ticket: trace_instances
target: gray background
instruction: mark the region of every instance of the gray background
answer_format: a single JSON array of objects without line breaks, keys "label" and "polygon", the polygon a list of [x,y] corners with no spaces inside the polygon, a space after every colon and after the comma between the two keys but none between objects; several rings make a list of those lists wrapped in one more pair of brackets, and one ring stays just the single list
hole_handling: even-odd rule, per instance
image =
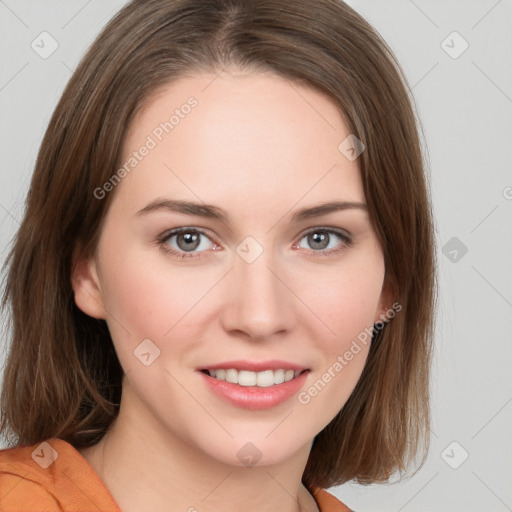
[{"label": "gray background", "polygon": [[[348,2],[377,28],[397,55],[412,88],[421,121],[431,169],[432,194],[436,218],[440,290],[432,396],[433,402],[432,448],[427,463],[413,478],[389,485],[361,486],[350,484],[329,489],[357,511],[512,511],[512,427],[511,333],[512,329],[512,169],[512,1],[352,0]],[[9,242],[17,228],[40,142],[54,107],[80,57],[111,16],[125,4],[124,0],[44,0],[0,0],[0,144],[0,261],[6,257]],[[53,54],[43,59],[30,45],[39,44],[39,52],[50,51],[52,42],[43,32],[47,31],[59,46]],[[1,365],[5,356],[6,339],[2,339]]]}]

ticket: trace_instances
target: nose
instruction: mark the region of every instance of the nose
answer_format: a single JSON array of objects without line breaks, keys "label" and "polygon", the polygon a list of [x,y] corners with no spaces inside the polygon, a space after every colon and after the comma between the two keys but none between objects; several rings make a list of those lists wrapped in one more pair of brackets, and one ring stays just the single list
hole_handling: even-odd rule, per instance
[{"label": "nose", "polygon": [[293,292],[289,288],[286,272],[278,265],[272,255],[270,250],[266,250],[254,261],[249,263],[237,255],[235,259],[234,266],[225,285],[221,317],[221,322],[226,332],[244,334],[254,340],[263,341],[276,335],[281,335],[290,330],[296,321],[294,310]]}]

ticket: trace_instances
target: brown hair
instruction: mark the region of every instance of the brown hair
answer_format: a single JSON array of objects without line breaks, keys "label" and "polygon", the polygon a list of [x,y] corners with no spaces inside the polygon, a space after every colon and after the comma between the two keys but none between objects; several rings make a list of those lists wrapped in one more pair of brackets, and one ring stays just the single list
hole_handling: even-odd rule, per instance
[{"label": "brown hair", "polygon": [[365,149],[358,159],[371,221],[383,248],[387,280],[402,311],[382,329],[374,332],[368,359],[359,382],[342,410],[315,438],[303,477],[304,485],[328,488],[353,479],[362,484],[387,481],[396,470],[403,472],[424,446],[420,467],[425,463],[429,442],[429,386],[435,298],[434,228],[415,114],[406,79],[390,48],[363,18],[340,0],[132,0],[110,21],[87,52],[71,78],[53,114],[41,146],[26,203],[26,212],[8,258],[3,308],[10,307],[11,345],[5,369],[1,401],[1,431],[9,444],[14,433],[18,445],[34,444],[56,436],[80,448],[98,443],[118,414],[123,374],[105,321],[86,316],[75,304],[70,279],[74,246],[80,243],[87,255],[94,251],[102,223],[114,192],[99,201],[93,191],[108,181],[118,168],[127,129],[136,112],[158,89],[182,77],[200,72],[218,72],[224,68],[269,71],[295,82],[308,84],[329,95],[337,105],[351,133],[363,142]]}]

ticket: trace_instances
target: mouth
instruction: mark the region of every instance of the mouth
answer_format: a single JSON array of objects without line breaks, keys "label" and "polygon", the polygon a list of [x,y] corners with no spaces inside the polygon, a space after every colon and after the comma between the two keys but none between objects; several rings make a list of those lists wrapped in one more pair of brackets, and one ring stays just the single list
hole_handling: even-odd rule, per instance
[{"label": "mouth", "polygon": [[211,366],[196,369],[201,376],[207,388],[223,400],[239,408],[251,410],[267,410],[287,402],[305,386],[311,369],[284,361],[276,361],[256,362],[255,361],[231,361]]},{"label": "mouth", "polygon": [[200,369],[201,372],[217,380],[239,385],[245,387],[259,387],[263,388],[281,384],[288,382],[297,378],[304,373],[309,372],[309,369],[298,370],[281,368],[275,369],[268,369],[261,371],[254,371],[232,368],[212,368],[210,369]]}]

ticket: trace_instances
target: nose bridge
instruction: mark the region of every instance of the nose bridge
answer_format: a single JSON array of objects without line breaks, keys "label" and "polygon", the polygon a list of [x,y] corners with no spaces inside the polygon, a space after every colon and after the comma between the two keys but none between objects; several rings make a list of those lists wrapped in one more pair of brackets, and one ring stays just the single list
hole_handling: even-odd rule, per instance
[{"label": "nose bridge", "polygon": [[290,292],[281,280],[285,281],[284,277],[280,276],[279,267],[274,256],[274,252],[271,247],[265,248],[254,239],[250,236],[238,246],[228,292],[228,308],[225,313],[225,327],[245,332],[253,338],[261,338],[291,327],[293,318],[290,299]]}]

